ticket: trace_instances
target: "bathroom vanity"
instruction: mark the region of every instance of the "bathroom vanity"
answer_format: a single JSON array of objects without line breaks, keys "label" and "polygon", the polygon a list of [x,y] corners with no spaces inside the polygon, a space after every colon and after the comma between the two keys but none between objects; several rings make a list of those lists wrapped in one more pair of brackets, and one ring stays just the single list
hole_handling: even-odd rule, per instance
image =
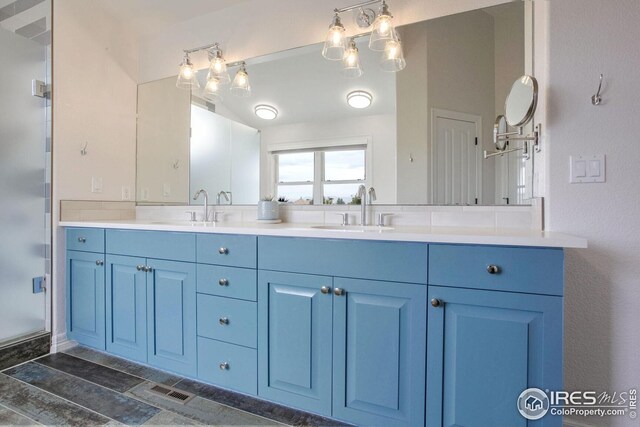
[{"label": "bathroom vanity", "polygon": [[[435,425],[528,425],[515,406],[519,394],[528,387],[555,390],[562,388],[563,296],[563,247],[585,247],[583,239],[539,232],[482,234],[426,229],[359,233],[311,229],[296,225],[211,227],[114,221],[99,223],[63,223],[67,228],[67,331],[70,338],[82,344],[221,387],[354,424],[398,426]],[[561,425],[561,417],[545,417],[535,425]]]}]

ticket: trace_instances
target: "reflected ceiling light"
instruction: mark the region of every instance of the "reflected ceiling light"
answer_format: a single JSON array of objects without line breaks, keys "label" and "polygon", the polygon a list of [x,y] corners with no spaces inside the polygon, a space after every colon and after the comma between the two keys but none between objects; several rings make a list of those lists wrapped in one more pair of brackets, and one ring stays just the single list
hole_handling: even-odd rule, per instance
[{"label": "reflected ceiling light", "polygon": [[222,51],[217,43],[216,43],[213,48],[209,50],[209,56],[210,64],[209,71],[210,75],[216,78],[220,84],[225,84],[230,82],[230,77],[227,70],[227,65],[223,55]]},{"label": "reflected ceiling light", "polygon": [[360,63],[359,52],[354,39],[352,38],[349,43],[348,47],[344,54],[343,63],[342,75],[349,78],[355,78],[359,77],[363,75],[363,71]]},{"label": "reflected ceiling light", "polygon": [[251,89],[249,81],[249,77],[246,70],[246,66],[245,62],[242,62],[239,69],[236,74],[230,89],[231,93],[237,96],[242,97],[249,97],[251,93]]},{"label": "reflected ceiling light", "polygon": [[190,62],[189,54],[186,50],[182,63],[180,64],[180,68],[177,81],[176,83],[176,87],[189,90],[193,88],[199,88],[200,86],[197,78],[197,74],[191,61]]},{"label": "reflected ceiling light", "polygon": [[265,104],[261,104],[256,106],[254,110],[256,115],[260,118],[266,120],[273,120],[277,118],[278,112],[276,108]]},{"label": "reflected ceiling light", "polygon": [[207,78],[207,82],[204,89],[203,96],[206,100],[213,101],[222,101],[222,97],[220,93],[220,88],[221,82],[209,72],[209,74]]},{"label": "reflected ceiling light", "polygon": [[342,60],[344,56],[346,48],[345,29],[341,22],[338,12],[336,11],[332,22],[329,29],[323,49],[322,54],[327,60]]},{"label": "reflected ceiling light", "polygon": [[347,96],[347,104],[353,108],[360,109],[366,108],[370,106],[372,102],[372,95],[365,91],[360,90],[351,92]]},{"label": "reflected ceiling light", "polygon": [[397,36],[393,24],[393,17],[390,13],[386,2],[382,0],[382,2],[378,15],[373,24],[372,30],[369,43],[369,48],[376,51],[382,51],[386,49],[387,42],[397,40]]},{"label": "reflected ceiling light", "polygon": [[406,63],[403,52],[401,40],[392,40],[387,42],[383,56],[380,65],[383,70],[389,72],[397,72],[402,70],[406,67]]}]

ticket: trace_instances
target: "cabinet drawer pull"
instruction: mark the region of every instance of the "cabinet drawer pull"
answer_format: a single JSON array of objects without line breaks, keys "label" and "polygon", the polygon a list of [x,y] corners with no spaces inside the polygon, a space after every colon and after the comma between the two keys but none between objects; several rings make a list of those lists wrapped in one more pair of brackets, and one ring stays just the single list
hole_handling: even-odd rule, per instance
[{"label": "cabinet drawer pull", "polygon": [[321,293],[323,294],[327,294],[331,293],[331,288],[327,286],[322,286],[321,289]]},{"label": "cabinet drawer pull", "polygon": [[96,260],[96,265],[98,266],[102,266],[104,265],[104,261],[102,260]]},{"label": "cabinet drawer pull", "polygon": [[220,278],[222,279],[219,279],[218,284],[221,286],[228,286],[229,284],[229,283],[228,279],[224,278]]},{"label": "cabinet drawer pull", "polygon": [[490,274],[496,274],[500,273],[500,268],[496,265],[488,265],[487,268],[487,272]]},{"label": "cabinet drawer pull", "polygon": [[82,237],[78,237],[78,239],[77,239],[79,243],[86,243],[86,238]]},{"label": "cabinet drawer pull", "polygon": [[334,290],[334,294],[337,296],[342,296],[346,294],[345,290],[341,288],[335,288]]},{"label": "cabinet drawer pull", "polygon": [[222,325],[228,325],[229,323],[229,319],[227,317],[223,317],[219,319],[219,323]]},{"label": "cabinet drawer pull", "polygon": [[225,255],[229,253],[229,252],[228,248],[224,247],[220,247],[218,250],[219,254]]},{"label": "cabinet drawer pull", "polygon": [[436,307],[441,307],[443,303],[440,299],[434,298],[432,299],[431,300],[431,304],[432,306],[438,308]]},{"label": "cabinet drawer pull", "polygon": [[229,370],[230,366],[228,362],[222,362],[224,363],[220,363],[219,368],[222,370]]}]

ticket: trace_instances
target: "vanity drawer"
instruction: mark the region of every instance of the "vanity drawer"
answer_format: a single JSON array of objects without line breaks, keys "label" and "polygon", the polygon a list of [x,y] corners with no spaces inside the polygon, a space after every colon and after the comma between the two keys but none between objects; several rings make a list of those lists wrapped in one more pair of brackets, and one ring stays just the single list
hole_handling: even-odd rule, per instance
[{"label": "vanity drawer", "polygon": [[197,294],[197,334],[201,336],[253,348],[257,347],[257,303],[221,297]]},{"label": "vanity drawer", "polygon": [[197,269],[197,291],[201,293],[253,301],[257,301],[257,271],[254,269],[198,264]]},{"label": "vanity drawer", "polygon": [[[529,293],[552,295],[563,295],[563,284],[564,258],[562,249],[509,247],[466,245],[439,245],[435,244],[429,246],[429,285],[435,285]],[[489,272],[490,266],[496,266],[498,271]]]},{"label": "vanity drawer", "polygon": [[257,263],[257,240],[255,236],[241,235],[217,234],[197,234],[197,262],[201,263],[250,268],[255,268]]},{"label": "vanity drawer", "polygon": [[328,275],[341,277],[427,284],[427,244],[421,243],[368,241],[370,240],[322,239],[286,237],[262,237],[258,239],[259,255],[259,269],[311,274]]},{"label": "vanity drawer", "polygon": [[96,228],[68,228],[66,232],[66,246],[67,250],[104,253],[105,249],[105,230]]},{"label": "vanity drawer", "polygon": [[198,377],[202,380],[226,388],[253,395],[257,395],[257,350],[200,337],[198,337]]},{"label": "vanity drawer", "polygon": [[124,255],[179,261],[194,262],[196,250],[195,234],[163,231],[142,231],[128,230],[108,229],[106,233],[106,252],[111,254]]}]

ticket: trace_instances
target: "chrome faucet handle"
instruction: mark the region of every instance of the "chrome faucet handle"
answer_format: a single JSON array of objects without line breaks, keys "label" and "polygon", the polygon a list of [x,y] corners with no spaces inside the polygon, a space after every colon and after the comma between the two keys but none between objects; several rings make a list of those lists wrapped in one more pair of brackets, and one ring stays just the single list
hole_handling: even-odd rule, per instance
[{"label": "chrome faucet handle", "polygon": [[385,226],[385,218],[391,216],[395,215],[394,214],[388,213],[379,213],[378,215],[377,226],[381,227]]},{"label": "chrome faucet handle", "polygon": [[342,216],[342,226],[347,226],[349,221],[349,214],[347,213],[336,213],[336,215],[338,215]]},{"label": "chrome faucet handle", "polygon": [[220,222],[219,216],[222,212],[217,211],[213,211],[212,214],[212,222],[215,223]]},{"label": "chrome faucet handle", "polygon": [[373,201],[376,201],[377,199],[376,192],[374,188],[372,187],[370,187],[368,191],[369,201],[370,205]]},{"label": "chrome faucet handle", "polygon": [[194,211],[187,211],[184,213],[190,214],[190,221],[193,222],[197,221],[196,214],[196,212]]}]

